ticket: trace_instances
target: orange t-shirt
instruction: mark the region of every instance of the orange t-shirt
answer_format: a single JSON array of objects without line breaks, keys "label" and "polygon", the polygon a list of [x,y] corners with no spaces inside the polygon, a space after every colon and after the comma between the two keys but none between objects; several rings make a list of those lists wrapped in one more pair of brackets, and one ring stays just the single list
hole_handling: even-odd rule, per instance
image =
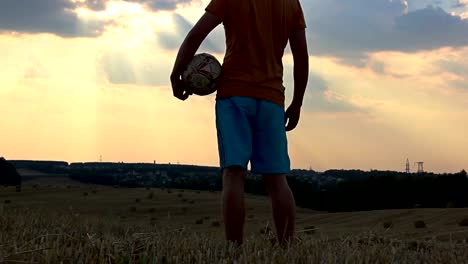
[{"label": "orange t-shirt", "polygon": [[217,98],[224,98],[234,96],[246,96],[266,100],[284,106],[283,66],[282,59],[291,31],[306,28],[303,12],[299,0],[212,0],[205,10],[214,15],[222,21],[225,27],[226,43],[226,52],[223,64],[223,73],[218,87]]}]

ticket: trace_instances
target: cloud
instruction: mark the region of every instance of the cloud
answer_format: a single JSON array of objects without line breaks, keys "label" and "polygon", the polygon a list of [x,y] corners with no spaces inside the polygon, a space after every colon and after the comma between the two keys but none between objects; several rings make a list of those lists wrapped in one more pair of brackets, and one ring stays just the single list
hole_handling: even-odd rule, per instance
[{"label": "cloud", "polygon": [[47,70],[38,58],[32,57],[30,60],[24,73],[24,78],[27,79],[46,78],[50,76],[50,75]]},{"label": "cloud", "polygon": [[113,84],[133,84],[147,86],[159,86],[168,85],[171,68],[169,63],[162,63],[166,60],[156,55],[147,54],[144,58],[142,54],[134,53],[123,50],[113,50],[105,53],[100,57],[98,65],[98,71],[102,73],[107,81]]},{"label": "cloud", "polygon": [[303,8],[308,26],[309,46],[312,53],[319,55],[329,55],[341,58],[344,62],[359,66],[367,59],[367,54],[376,51],[396,51],[409,52],[435,49],[448,46],[453,47],[459,47],[468,45],[468,20],[464,20],[459,16],[450,14],[440,7],[427,6],[423,8],[416,9],[406,1],[400,0],[375,0],[371,1],[363,0],[331,0],[327,1],[302,1]]},{"label": "cloud", "polygon": [[104,54],[100,60],[100,68],[103,71],[106,78],[110,83],[117,84],[125,84],[136,83],[136,78],[134,69],[129,57],[125,53],[113,51]]},{"label": "cloud", "polygon": [[329,113],[344,112],[362,112],[362,109],[346,101],[344,97],[330,90],[326,81],[319,75],[310,71],[309,76],[309,84],[305,94],[304,103],[304,110],[310,112],[325,112]]},{"label": "cloud", "polygon": [[[188,32],[192,29],[193,25],[187,19],[182,16],[178,14],[173,14],[173,21],[176,29],[172,32],[161,32],[157,33],[158,43],[161,47],[167,50],[176,50],[179,48]],[[203,42],[200,49],[211,53],[222,53],[225,47],[220,45],[223,44],[224,36],[219,33],[221,32],[214,30]]]},{"label": "cloud", "polygon": [[193,1],[191,0],[141,0],[137,2],[143,2],[150,8],[154,10],[174,10],[178,4],[187,4]]},{"label": "cloud", "polygon": [[[164,10],[168,11],[169,10],[175,10],[178,5],[181,4],[188,4],[194,1],[195,0],[121,0],[127,2],[139,3],[150,9],[154,11]],[[103,10],[105,6],[105,3],[110,0],[86,0],[85,5],[94,10]]]},{"label": "cloud", "polygon": [[464,59],[468,54],[468,52],[461,52],[460,57],[447,57],[449,58],[439,60],[434,62],[434,64],[438,69],[440,73],[448,73],[453,75],[452,79],[445,82],[449,87],[453,87],[459,89],[468,90],[468,62]]},{"label": "cloud", "polygon": [[86,0],[83,5],[92,10],[97,11],[101,11],[105,10],[106,6],[106,4],[107,0]]},{"label": "cloud", "polygon": [[399,45],[396,43],[394,44],[396,48],[404,51],[409,51],[435,49],[447,46],[456,47],[460,47],[468,45],[468,20],[464,20],[459,17],[447,13],[442,9],[438,7],[428,7],[396,18],[396,27],[397,39],[405,41]]},{"label": "cloud", "polygon": [[[97,21],[87,23],[86,26],[82,24],[77,15],[73,10],[78,4],[63,0],[0,0],[0,31],[12,31],[26,33],[51,33],[63,37],[94,37],[101,34],[106,23]],[[96,1],[88,1],[92,3]]]},{"label": "cloud", "polygon": [[[142,4],[150,9],[155,11],[160,10],[175,10],[178,4],[189,4],[194,0],[123,0],[121,1],[129,2],[138,3]],[[105,10],[106,4],[109,0],[87,0],[83,3],[81,3],[81,6],[85,6],[90,9],[97,11]]]},{"label": "cloud", "polygon": [[457,75],[461,77],[467,77],[468,75],[468,63],[458,62],[460,61],[445,60],[441,60],[435,63],[438,65],[443,72],[449,72],[453,74]]},{"label": "cloud", "polygon": [[468,7],[468,1],[466,0],[454,0],[452,4],[452,8],[464,8]]}]

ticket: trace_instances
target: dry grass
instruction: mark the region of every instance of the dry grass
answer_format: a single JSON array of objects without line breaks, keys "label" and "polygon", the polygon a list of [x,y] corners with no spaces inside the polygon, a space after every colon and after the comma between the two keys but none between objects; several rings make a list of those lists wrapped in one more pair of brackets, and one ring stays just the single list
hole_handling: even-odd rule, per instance
[{"label": "dry grass", "polygon": [[[249,216],[246,225],[246,242],[239,248],[224,242],[219,193],[185,191],[184,196],[187,200],[184,204],[177,195],[181,190],[168,190],[137,188],[133,189],[89,186],[83,185],[79,188],[47,187],[34,188],[32,184],[17,194],[13,188],[3,188],[0,193],[0,263],[61,263],[260,263],[468,263],[468,228],[459,223],[468,217],[468,209],[432,209],[386,210],[369,212],[327,213],[298,208],[297,238],[289,248],[280,248],[271,243],[274,229],[265,223],[271,222],[271,211],[267,198],[247,195]],[[421,219],[427,224],[426,228],[414,228],[414,222]],[[144,199],[152,191],[157,199]],[[392,228],[385,228],[385,222],[392,222]],[[4,200],[15,201],[5,205]],[[82,192],[89,192],[85,198]],[[93,190],[99,191],[91,196]],[[136,199],[140,199],[140,203],[135,203]]]},{"label": "dry grass", "polygon": [[[281,248],[270,243],[271,233],[248,237],[240,248],[225,242],[219,236],[212,234],[195,232],[186,227],[176,227],[168,225],[140,225],[126,224],[112,218],[90,218],[71,213],[67,214],[53,214],[24,209],[7,209],[7,213],[0,215],[0,262],[53,263],[225,263],[466,263],[468,259],[468,244],[443,243],[434,241],[404,241],[387,238],[369,232],[336,240],[300,235],[292,244],[285,248]],[[152,217],[151,222],[158,221]]]},{"label": "dry grass", "polygon": [[394,227],[393,226],[393,222],[389,221],[387,221],[383,223],[383,227],[386,229]]}]

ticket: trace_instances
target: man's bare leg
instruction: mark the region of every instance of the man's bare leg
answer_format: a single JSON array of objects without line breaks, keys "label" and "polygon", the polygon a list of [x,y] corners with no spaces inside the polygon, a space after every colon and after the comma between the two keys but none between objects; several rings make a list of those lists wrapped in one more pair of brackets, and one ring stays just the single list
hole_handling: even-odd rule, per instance
[{"label": "man's bare leg", "polygon": [[286,179],[286,175],[264,175],[263,180],[266,188],[270,196],[272,206],[272,210],[278,241],[282,245],[291,240],[295,231],[295,222],[296,214],[295,201]]},{"label": "man's bare leg", "polygon": [[244,184],[246,173],[246,171],[240,167],[231,167],[223,169],[223,210],[225,230],[226,240],[241,244],[243,241],[243,230],[245,218],[244,188]]}]

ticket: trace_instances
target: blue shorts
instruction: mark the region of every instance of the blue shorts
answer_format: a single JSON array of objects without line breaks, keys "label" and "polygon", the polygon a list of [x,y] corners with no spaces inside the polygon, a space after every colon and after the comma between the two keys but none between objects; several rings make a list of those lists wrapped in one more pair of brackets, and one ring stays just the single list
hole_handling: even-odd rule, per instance
[{"label": "blue shorts", "polygon": [[290,172],[290,160],[288,154],[287,140],[285,128],[285,112],[283,107],[274,103],[268,101],[247,97],[231,97],[229,98],[216,99],[216,122],[220,165],[221,169],[233,166],[239,166],[246,169],[249,161],[251,166],[251,172],[255,174],[285,174]]}]

